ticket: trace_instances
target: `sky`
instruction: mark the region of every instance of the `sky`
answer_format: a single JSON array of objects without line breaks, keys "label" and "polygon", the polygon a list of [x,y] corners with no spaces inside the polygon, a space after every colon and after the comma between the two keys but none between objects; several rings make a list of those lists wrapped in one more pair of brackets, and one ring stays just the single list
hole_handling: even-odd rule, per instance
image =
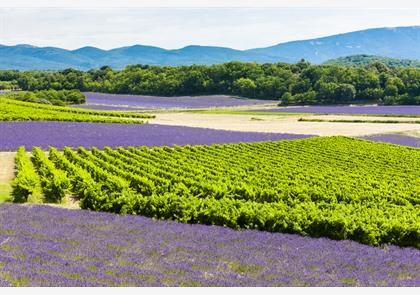
[{"label": "sky", "polygon": [[420,25],[420,7],[401,8],[361,7],[346,8],[340,7],[289,7],[214,7],[210,8],[202,7],[191,8],[185,7],[132,7],[118,8],[105,6],[92,8],[84,7],[0,7],[0,44],[5,45],[28,44],[39,46],[54,46],[69,49],[91,46],[107,49],[137,44],[158,46],[168,49],[175,49],[190,45],[202,45],[221,46],[242,49],[265,47],[288,41],[314,38],[369,28]]}]

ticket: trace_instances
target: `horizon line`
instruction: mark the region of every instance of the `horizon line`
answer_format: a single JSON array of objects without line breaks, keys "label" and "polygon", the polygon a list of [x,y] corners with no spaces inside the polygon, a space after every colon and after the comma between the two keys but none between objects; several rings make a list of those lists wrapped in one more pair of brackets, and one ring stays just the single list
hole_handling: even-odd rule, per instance
[{"label": "horizon line", "polygon": [[304,39],[291,40],[283,42],[278,43],[264,47],[255,47],[244,49],[239,49],[231,47],[222,46],[214,45],[209,45],[191,44],[178,48],[168,48],[152,45],[137,43],[129,45],[124,45],[119,47],[115,47],[107,49],[102,48],[91,45],[87,45],[73,49],[51,45],[44,45],[38,46],[30,44],[25,43],[11,44],[0,44],[1,47],[10,47],[25,46],[37,48],[54,48],[66,50],[71,52],[86,48],[92,48],[107,52],[112,50],[133,47],[135,46],[150,47],[161,49],[168,51],[176,51],[184,49],[188,47],[207,47],[229,49],[242,52],[250,50],[270,47],[285,44],[296,42],[308,41],[342,35],[353,33],[361,32],[370,30],[385,29],[413,28],[420,28],[420,24],[415,24],[407,26],[377,27],[372,27],[364,29],[352,31],[348,31],[336,34],[328,35],[323,35],[323,36]]}]

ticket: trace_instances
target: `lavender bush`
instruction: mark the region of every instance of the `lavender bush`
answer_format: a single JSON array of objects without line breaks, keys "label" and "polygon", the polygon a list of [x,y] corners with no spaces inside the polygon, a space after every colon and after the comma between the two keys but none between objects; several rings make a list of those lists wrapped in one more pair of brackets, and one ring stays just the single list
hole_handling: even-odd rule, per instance
[{"label": "lavender bush", "polygon": [[381,134],[377,135],[373,135],[361,137],[363,139],[371,140],[373,141],[386,142],[394,144],[403,145],[418,148],[420,148],[420,138],[415,137],[396,134]]},{"label": "lavender bush", "polygon": [[29,149],[36,145],[45,148],[49,146],[54,146],[60,148],[67,146],[75,147],[80,146],[89,147],[93,146],[101,148],[105,146],[115,147],[118,146],[138,146],[143,145],[147,146],[199,144],[227,143],[242,142],[265,141],[310,137],[305,135],[282,134],[228,131],[199,128],[150,124],[139,125],[67,122],[43,122],[36,121],[32,122],[0,122],[0,151],[15,150],[22,145]]},{"label": "lavender bush", "polygon": [[381,248],[365,246],[352,241],[335,241],[323,238],[316,239],[287,234],[276,234],[251,230],[237,231],[222,227],[184,224],[168,221],[158,221],[138,216],[123,216],[79,210],[68,210],[49,206],[2,204],[0,208],[0,286],[420,286],[420,251],[413,248],[403,248],[388,246]]},{"label": "lavender bush", "polygon": [[272,109],[261,110],[259,111],[276,112],[291,112],[306,113],[329,114],[373,114],[377,115],[381,114],[386,115],[420,115],[420,106],[303,106],[301,107],[284,107]]},{"label": "lavender bush", "polygon": [[222,95],[196,96],[166,97],[135,95],[124,95],[100,93],[86,92],[86,105],[81,105],[78,107],[84,107],[98,109],[116,110],[143,109],[181,108],[193,109],[196,108],[223,107],[247,105],[258,105],[270,103],[275,103],[277,101],[248,99]]}]

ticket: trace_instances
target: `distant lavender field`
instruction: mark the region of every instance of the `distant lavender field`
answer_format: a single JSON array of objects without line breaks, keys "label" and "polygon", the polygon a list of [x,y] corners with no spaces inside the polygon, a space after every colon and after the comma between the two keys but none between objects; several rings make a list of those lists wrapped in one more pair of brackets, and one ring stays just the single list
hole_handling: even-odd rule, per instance
[{"label": "distant lavender field", "polygon": [[4,151],[11,150],[16,150],[20,145],[24,145],[28,150],[34,146],[39,146],[45,148],[49,146],[54,146],[60,148],[67,146],[75,147],[80,146],[90,147],[94,146],[100,148],[107,146],[113,147],[120,146],[144,146],[203,144],[266,141],[301,138],[310,137],[306,135],[280,134],[266,133],[229,131],[187,127],[150,124],[139,125],[123,124],[86,123],[76,122],[43,122],[39,121],[25,122],[0,122],[0,150]]},{"label": "distant lavender field", "polygon": [[284,107],[272,109],[259,110],[259,111],[274,112],[291,112],[306,113],[329,114],[372,114],[379,115],[377,114],[390,115],[420,115],[420,106],[309,106],[303,107]]},{"label": "distant lavender field", "polygon": [[118,110],[158,109],[175,108],[181,108],[192,109],[199,108],[222,107],[252,105],[258,105],[270,103],[276,103],[276,101],[247,99],[243,99],[230,96],[219,95],[203,96],[162,97],[156,96],[130,95],[108,94],[100,93],[86,92],[86,105],[81,105],[77,107],[97,109]]},{"label": "distant lavender field", "polygon": [[323,238],[311,238],[288,234],[272,233],[249,230],[237,231],[219,226],[191,225],[168,221],[159,221],[139,216],[126,216],[77,210],[68,210],[50,206],[2,204],[0,208],[0,286],[420,286],[420,251],[413,248],[401,248],[394,246],[372,247],[349,241],[336,241]]},{"label": "distant lavender field", "polygon": [[409,136],[394,134],[382,134],[378,135],[363,136],[362,139],[372,140],[373,141],[384,142],[407,146],[412,147],[420,148],[420,138]]}]

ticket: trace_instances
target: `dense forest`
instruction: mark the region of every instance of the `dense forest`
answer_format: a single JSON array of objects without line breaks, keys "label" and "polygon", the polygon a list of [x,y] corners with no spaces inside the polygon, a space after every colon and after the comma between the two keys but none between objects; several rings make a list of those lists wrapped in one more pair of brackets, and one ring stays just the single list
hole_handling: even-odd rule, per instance
[{"label": "dense forest", "polygon": [[283,104],[327,104],[365,102],[374,102],[388,104],[420,104],[420,69],[412,68],[391,68],[380,62],[375,62],[366,66],[345,67],[336,65],[313,65],[303,60],[295,64],[278,63],[272,64],[265,64],[234,62],[208,66],[197,65],[173,67],[165,66],[131,65],[122,70],[114,70],[107,66],[97,69],[93,69],[85,72],[72,69],[55,72],[30,71],[26,72],[12,71],[0,71],[0,80],[18,85],[20,89],[33,91],[50,89],[59,90],[66,90],[77,89],[81,91],[92,91],[113,93],[169,96],[223,94],[262,99],[278,99]]},{"label": "dense forest", "polygon": [[338,59],[331,59],[323,64],[350,66],[359,66],[368,65],[376,62],[380,62],[384,64],[389,67],[411,67],[420,68],[420,60],[408,59],[402,59],[385,57],[372,55],[361,54],[359,55],[355,55],[337,58]]}]

